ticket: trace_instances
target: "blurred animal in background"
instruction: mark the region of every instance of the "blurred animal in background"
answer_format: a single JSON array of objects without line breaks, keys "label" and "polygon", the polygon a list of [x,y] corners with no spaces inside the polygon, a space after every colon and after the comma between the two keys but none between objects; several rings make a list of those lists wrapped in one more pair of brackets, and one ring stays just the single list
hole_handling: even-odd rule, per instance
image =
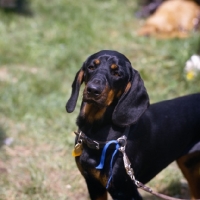
[{"label": "blurred animal in background", "polygon": [[[166,0],[138,0],[138,3],[140,8],[138,12],[136,14],[137,17],[141,18],[145,18],[149,16],[154,13],[161,4],[165,1],[168,1]],[[200,0],[190,0],[196,2],[199,6],[200,4]]]},{"label": "blurred animal in background", "polygon": [[156,0],[154,1],[150,1],[150,3],[143,7],[137,15],[142,17],[147,16],[153,13],[146,21],[144,25],[138,32],[139,35],[144,36],[155,36],[161,38],[174,38],[172,37],[184,38],[188,37],[192,31],[197,31],[200,26],[200,0],[195,1],[189,0],[170,0],[166,1]]},{"label": "blurred animal in background", "polygon": [[0,0],[0,8],[1,8],[6,11],[9,12],[15,12],[19,14],[28,15],[32,15],[32,13],[29,7],[29,5],[28,1],[24,0]]},{"label": "blurred animal in background", "polygon": [[144,0],[142,1],[138,1],[138,5],[139,4],[141,8],[140,9],[136,14],[137,17],[140,18],[145,18],[149,16],[154,13],[161,4],[162,4],[163,0]]}]

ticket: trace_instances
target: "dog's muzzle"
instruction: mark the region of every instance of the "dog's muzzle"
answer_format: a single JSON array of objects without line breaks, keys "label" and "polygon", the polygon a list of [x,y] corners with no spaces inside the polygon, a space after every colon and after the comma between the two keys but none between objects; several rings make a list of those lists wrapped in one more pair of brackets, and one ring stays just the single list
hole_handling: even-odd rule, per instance
[{"label": "dog's muzzle", "polygon": [[102,80],[97,78],[94,79],[87,84],[87,95],[92,98],[96,98],[100,96],[102,93],[105,87]]}]

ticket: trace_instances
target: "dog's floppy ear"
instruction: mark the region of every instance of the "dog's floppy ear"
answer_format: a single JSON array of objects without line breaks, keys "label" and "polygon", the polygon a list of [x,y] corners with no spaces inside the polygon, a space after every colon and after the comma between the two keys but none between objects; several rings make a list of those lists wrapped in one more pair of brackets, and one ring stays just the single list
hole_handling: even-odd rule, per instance
[{"label": "dog's floppy ear", "polygon": [[70,113],[74,111],[78,97],[79,93],[80,87],[83,81],[84,72],[83,67],[77,72],[77,73],[73,82],[72,86],[72,90],[71,95],[66,105],[66,109],[68,113]]},{"label": "dog's floppy ear", "polygon": [[130,74],[130,79],[123,94],[119,100],[117,104],[113,113],[112,119],[114,124],[121,126],[128,126],[137,122],[138,120],[148,107],[149,105],[149,98],[145,88],[144,85],[143,81],[140,76],[139,73],[130,66]]}]

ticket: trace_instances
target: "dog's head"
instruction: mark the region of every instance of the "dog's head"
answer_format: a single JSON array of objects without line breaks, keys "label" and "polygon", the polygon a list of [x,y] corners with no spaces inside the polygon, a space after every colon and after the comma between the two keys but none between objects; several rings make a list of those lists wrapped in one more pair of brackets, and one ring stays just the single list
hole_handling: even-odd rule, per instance
[{"label": "dog's head", "polygon": [[66,108],[67,112],[73,112],[75,108],[78,97],[81,84],[85,81],[85,87],[83,93],[83,107],[81,111],[82,115],[89,119],[87,121],[98,120],[102,118],[107,108],[112,104],[116,104],[112,115],[112,119],[113,123],[119,126],[127,126],[137,122],[137,121],[147,108],[149,104],[149,100],[148,95],[145,88],[142,80],[138,72],[132,68],[130,61],[122,54],[118,52],[114,51],[107,50],[103,50],[92,55],[84,62],[82,67],[77,73],[72,86],[72,91],[71,96],[67,103]]}]

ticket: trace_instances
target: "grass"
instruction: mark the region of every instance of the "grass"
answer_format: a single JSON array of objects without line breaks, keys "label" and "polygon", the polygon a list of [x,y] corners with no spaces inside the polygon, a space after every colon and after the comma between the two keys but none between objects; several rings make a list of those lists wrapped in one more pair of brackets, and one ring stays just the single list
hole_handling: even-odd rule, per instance
[{"label": "grass", "polygon": [[[80,100],[74,113],[70,115],[65,113],[65,104],[70,94],[71,83],[77,70],[81,67],[82,63],[89,55],[102,49],[113,49],[123,53],[129,58],[133,65],[141,74],[152,102],[163,100],[199,91],[200,76],[191,81],[185,79],[184,66],[186,61],[196,50],[199,35],[193,34],[190,38],[183,40],[176,39],[170,40],[158,40],[154,38],[137,37],[137,31],[143,22],[133,16],[137,8],[136,2],[130,0],[120,1],[115,0],[107,1],[94,1],[54,0],[50,2],[46,0],[41,1],[37,0],[31,2],[32,16],[24,16],[0,11],[0,111],[0,138],[1,142],[0,157],[0,200],[40,200],[52,199],[83,200],[88,199],[85,183],[75,166],[74,160],[71,155],[74,141],[73,131],[76,130],[75,120],[80,106]],[[160,174],[149,184],[156,190],[180,197],[187,197],[188,193],[187,186],[176,165],[172,164]],[[147,195],[145,199],[157,199]]]}]

